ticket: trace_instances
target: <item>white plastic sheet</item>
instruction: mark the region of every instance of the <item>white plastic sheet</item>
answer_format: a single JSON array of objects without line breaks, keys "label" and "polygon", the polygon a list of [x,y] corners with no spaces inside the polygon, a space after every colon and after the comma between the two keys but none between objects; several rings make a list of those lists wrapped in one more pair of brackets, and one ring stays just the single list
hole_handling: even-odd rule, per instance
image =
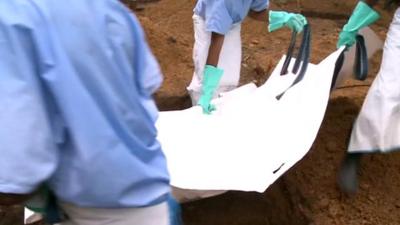
[{"label": "white plastic sheet", "polygon": [[178,111],[161,112],[157,125],[160,141],[167,157],[172,186],[182,189],[205,190],[235,190],[264,192],[268,187],[307,153],[315,139],[326,110],[335,63],[338,57],[343,49],[339,49],[317,65],[310,64],[303,80],[291,88],[281,99],[277,101],[276,96],[289,87],[296,77],[293,73],[280,77],[280,71],[284,58],[279,63],[266,83],[258,88],[251,84],[233,91],[214,101],[218,109],[211,115],[203,115],[200,107],[196,106],[186,110]]}]

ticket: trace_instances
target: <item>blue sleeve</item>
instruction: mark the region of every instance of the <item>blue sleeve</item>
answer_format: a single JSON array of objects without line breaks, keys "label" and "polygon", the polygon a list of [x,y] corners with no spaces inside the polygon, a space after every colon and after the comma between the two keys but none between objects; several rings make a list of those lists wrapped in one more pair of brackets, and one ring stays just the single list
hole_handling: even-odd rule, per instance
[{"label": "blue sleeve", "polygon": [[[8,1],[4,1],[0,3],[0,8],[5,9],[0,18],[0,72],[1,76],[0,83],[0,184],[0,193],[6,193],[25,194],[33,191],[45,180],[52,174],[55,169],[57,162],[57,152],[52,138],[50,125],[47,114],[43,91],[37,74],[40,69],[37,62],[38,58],[37,54],[40,50],[35,48],[33,31],[30,27],[23,24],[24,18],[18,18],[18,15],[25,15],[22,17],[29,17],[25,13],[15,12],[6,4],[13,4]],[[38,24],[38,26],[43,26],[43,24]]]},{"label": "blue sleeve", "polygon": [[251,10],[258,12],[259,12],[268,8],[269,4],[269,1],[267,0],[254,0],[251,5]]},{"label": "blue sleeve", "polygon": [[226,4],[224,0],[212,0],[213,2],[206,5],[206,13],[205,17],[206,27],[207,31],[212,32],[213,32],[224,35],[232,28],[233,22],[232,16],[230,14],[226,6]]}]

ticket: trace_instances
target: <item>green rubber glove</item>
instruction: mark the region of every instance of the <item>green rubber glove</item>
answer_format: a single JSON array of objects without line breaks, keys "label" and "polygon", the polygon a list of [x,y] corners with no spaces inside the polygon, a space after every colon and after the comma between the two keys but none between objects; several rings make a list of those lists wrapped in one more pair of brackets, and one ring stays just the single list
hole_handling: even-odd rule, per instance
[{"label": "green rubber glove", "polygon": [[210,103],[213,97],[214,93],[218,86],[224,71],[216,67],[210,65],[206,65],[205,68],[203,76],[202,89],[202,94],[199,100],[198,105],[200,105],[203,109],[203,113],[205,114],[209,114],[213,111],[215,110],[215,106]]},{"label": "green rubber glove", "polygon": [[367,4],[363,1],[359,1],[350,18],[346,25],[343,28],[339,36],[339,39],[337,45],[337,49],[344,45],[350,47],[354,44],[356,40],[356,36],[359,30],[373,23],[380,18],[379,14]]},{"label": "green rubber glove", "polygon": [[269,32],[272,32],[281,28],[285,26],[289,27],[290,29],[295,31],[298,33],[302,32],[304,26],[308,23],[306,18],[302,15],[300,14],[290,13],[282,11],[271,11],[273,10],[269,11]]}]

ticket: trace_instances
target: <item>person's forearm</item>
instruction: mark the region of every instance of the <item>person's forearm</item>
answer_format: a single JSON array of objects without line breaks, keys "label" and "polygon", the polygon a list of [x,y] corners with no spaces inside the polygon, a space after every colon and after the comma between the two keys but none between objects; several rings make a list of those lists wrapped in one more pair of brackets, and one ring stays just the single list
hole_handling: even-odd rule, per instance
[{"label": "person's forearm", "polygon": [[217,67],[219,60],[220,53],[223,45],[224,39],[224,35],[212,32],[211,39],[210,47],[209,48],[208,57],[206,63],[208,65],[213,65],[211,66]]},{"label": "person's forearm", "polygon": [[372,7],[374,7],[378,1],[379,0],[364,0],[365,3]]},{"label": "person's forearm", "polygon": [[253,19],[258,21],[267,22],[268,20],[268,10],[266,9],[259,12],[253,11],[251,11],[249,12],[248,16]]},{"label": "person's forearm", "polygon": [[0,205],[10,206],[13,205],[20,204],[24,202],[29,199],[32,195],[30,194],[10,194],[0,193]]}]

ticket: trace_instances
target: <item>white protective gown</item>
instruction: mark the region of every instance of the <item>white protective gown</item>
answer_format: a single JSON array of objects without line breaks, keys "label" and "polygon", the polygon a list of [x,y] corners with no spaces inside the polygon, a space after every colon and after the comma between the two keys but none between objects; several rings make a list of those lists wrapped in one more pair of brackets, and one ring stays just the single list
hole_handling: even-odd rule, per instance
[{"label": "white protective gown", "polygon": [[380,71],[376,77],[370,89],[359,114],[354,124],[348,149],[350,153],[361,152],[365,153],[376,152],[387,152],[400,149],[400,7],[396,12],[387,34]]}]

